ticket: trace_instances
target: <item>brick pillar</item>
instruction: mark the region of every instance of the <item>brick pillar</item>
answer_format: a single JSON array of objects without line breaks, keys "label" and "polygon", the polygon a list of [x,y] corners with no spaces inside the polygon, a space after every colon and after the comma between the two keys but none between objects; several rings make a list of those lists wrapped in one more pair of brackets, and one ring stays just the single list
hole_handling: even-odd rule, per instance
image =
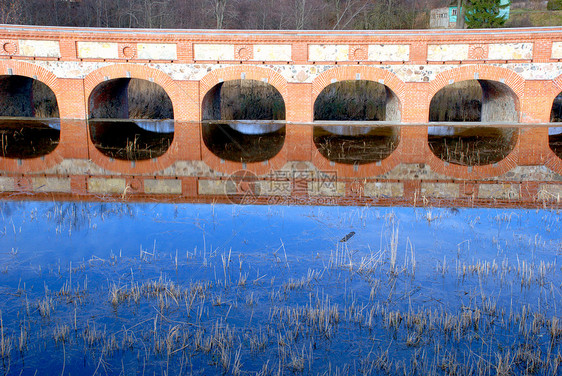
[{"label": "brick pillar", "polygon": [[191,42],[178,42],[177,45],[177,53],[178,61],[182,62],[183,63],[192,63],[194,62],[193,51],[193,43]]},{"label": "brick pillar", "polygon": [[518,165],[543,165],[549,153],[550,148],[549,143],[548,128],[544,127],[538,128],[521,128],[519,134],[519,158]]},{"label": "brick pillar", "polygon": [[553,103],[553,87],[551,81],[542,81],[528,80],[525,82],[524,95],[521,101],[521,121],[524,123],[542,123],[549,122]]},{"label": "brick pillar", "polygon": [[431,99],[428,96],[429,84],[424,82],[414,82],[410,83],[405,83],[404,98],[404,103],[402,103],[402,123],[427,123],[429,120],[429,107]]},{"label": "brick pillar", "polygon": [[184,122],[176,121],[174,128],[174,143],[177,148],[177,158],[180,160],[201,160],[202,156],[201,155],[201,123],[193,122]]},{"label": "brick pillar", "polygon": [[88,125],[86,120],[73,120],[61,118],[60,143],[59,147],[61,151],[60,154],[64,159],[89,159],[89,134]]},{"label": "brick pillar", "polygon": [[194,121],[196,122],[201,120],[201,109],[199,87],[199,81],[176,81],[179,87],[180,92],[178,96],[180,99],[177,103],[173,103],[174,109],[174,118],[178,121]]},{"label": "brick pillar", "polygon": [[312,157],[313,139],[313,125],[297,124],[287,124],[286,129],[286,134],[285,143],[287,146],[287,161],[311,161]]},{"label": "brick pillar", "polygon": [[289,83],[287,89],[287,98],[285,98],[286,114],[286,120],[289,122],[313,122],[312,88],[312,84],[308,84],[302,83],[298,84],[294,83]]},{"label": "brick pillar", "polygon": [[401,163],[426,163],[428,153],[431,153],[427,142],[428,132],[427,127],[423,126],[403,126],[401,127],[400,138],[400,142],[398,148],[394,153],[399,153]]},{"label": "brick pillar", "polygon": [[59,110],[60,119],[87,119],[86,99],[84,96],[84,82],[80,79],[59,78],[58,81],[58,92],[56,93]]},{"label": "brick pillar", "polygon": [[295,64],[305,64],[308,60],[308,43],[304,43],[300,42],[302,43],[293,43],[292,46],[292,62]]},{"label": "brick pillar", "polygon": [[549,62],[552,55],[552,40],[540,39],[539,40],[535,40],[533,48],[533,63],[540,63]]},{"label": "brick pillar", "polygon": [[78,58],[76,42],[74,39],[61,39],[59,42],[59,46],[62,60],[66,61],[73,60],[77,60]]},{"label": "brick pillar", "polygon": [[410,63],[415,64],[427,64],[427,41],[420,41],[418,42],[414,42],[410,44]]}]

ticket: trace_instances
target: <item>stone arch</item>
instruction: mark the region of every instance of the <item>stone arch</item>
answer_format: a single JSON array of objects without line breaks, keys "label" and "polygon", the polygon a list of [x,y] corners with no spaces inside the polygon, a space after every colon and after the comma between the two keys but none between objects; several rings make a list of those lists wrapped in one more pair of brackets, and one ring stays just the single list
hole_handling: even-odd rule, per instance
[{"label": "stone arch", "polygon": [[253,66],[232,66],[211,71],[199,81],[200,87],[199,110],[201,119],[211,119],[217,116],[220,111],[220,99],[222,85],[224,82],[240,80],[248,80],[266,83],[274,88],[282,98],[285,113],[284,118],[286,118],[287,104],[288,95],[287,94],[287,88],[288,84],[284,77],[271,69]]},{"label": "stone arch", "polygon": [[223,82],[232,80],[247,79],[266,82],[276,88],[282,96],[284,102],[288,104],[288,98],[287,91],[288,83],[286,79],[280,74],[271,69],[248,65],[241,65],[222,68],[211,71],[200,80],[200,91],[199,106],[202,110],[203,101],[207,93],[217,85]]},{"label": "stone arch", "polygon": [[59,88],[59,83],[57,77],[51,72],[44,68],[31,63],[15,61],[0,61],[0,76],[20,76],[30,78],[39,81],[48,87],[53,93],[56,99],[59,116],[65,112],[61,107],[65,105],[61,100],[61,94]]},{"label": "stone arch", "polygon": [[404,103],[405,85],[403,81],[390,71],[380,68],[364,66],[342,66],[327,70],[314,79],[312,83],[312,92],[311,103],[314,104],[320,93],[328,86],[333,83],[341,81],[348,81],[359,80],[372,81],[384,85],[393,95],[387,104],[387,108],[390,106],[395,114],[392,120],[401,121],[402,105]]},{"label": "stone arch", "polygon": [[178,115],[186,111],[187,103],[183,103],[182,98],[184,94],[172,78],[162,71],[143,65],[131,64],[116,64],[100,68],[92,72],[85,77],[84,84],[85,97],[88,102],[90,97],[96,87],[103,82],[114,79],[127,78],[135,78],[149,81],[157,84],[162,87],[172,102],[174,118],[178,118]]},{"label": "stone arch", "polygon": [[494,112],[493,108],[495,104],[494,100],[502,98],[511,93],[505,93],[504,86],[511,90],[514,96],[515,109],[517,121],[521,120],[521,105],[524,94],[525,83],[525,79],[515,72],[506,68],[489,65],[469,65],[451,69],[438,74],[429,84],[427,104],[427,113],[429,117],[429,107],[433,98],[438,91],[454,83],[471,80],[477,80],[481,83],[484,96],[484,100],[482,112],[484,121],[485,106],[490,106],[490,112]]}]

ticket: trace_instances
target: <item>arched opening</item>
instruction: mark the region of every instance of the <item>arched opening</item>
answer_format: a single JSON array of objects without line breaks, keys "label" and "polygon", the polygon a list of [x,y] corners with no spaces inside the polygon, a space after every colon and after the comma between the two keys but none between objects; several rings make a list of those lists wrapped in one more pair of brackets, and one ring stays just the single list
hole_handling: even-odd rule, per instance
[{"label": "arched opening", "polygon": [[169,148],[173,140],[174,134],[173,107],[171,99],[162,87],[152,81],[132,78],[119,78],[104,82],[95,87],[89,98],[89,123],[90,137],[96,148],[109,157],[122,160],[144,160],[158,157],[164,154]]},{"label": "arched opening", "polygon": [[401,116],[400,111],[400,103],[398,98],[392,90],[383,84],[366,80],[347,80],[330,84],[322,90],[316,99],[314,105],[314,120],[335,121],[400,121]]},{"label": "arched opening", "polygon": [[333,162],[345,164],[365,164],[379,161],[388,157],[396,148],[399,142],[400,127],[378,127],[356,126],[315,126],[313,133],[314,142],[319,152],[327,159]]},{"label": "arched opening", "polygon": [[493,164],[501,161],[512,151],[517,141],[517,128],[485,127],[464,127],[442,126],[430,126],[428,130],[428,138],[429,146],[432,151],[437,157],[446,162],[453,164],[467,166],[477,166]]},{"label": "arched opening", "polygon": [[433,97],[430,104],[429,120],[432,122],[498,122],[515,123],[519,121],[519,102],[517,96],[510,87],[503,83],[489,80],[467,80],[448,85],[437,92]]},{"label": "arched opening", "polygon": [[42,157],[52,152],[58,145],[60,141],[60,123],[58,106],[55,94],[47,85],[33,78],[15,75],[0,76],[0,157],[23,159]]},{"label": "arched opening", "polygon": [[265,82],[246,79],[223,82],[217,84],[207,92],[203,100],[202,109],[203,122],[202,129],[203,140],[206,146],[210,151],[221,159],[238,162],[249,163],[269,160],[279,153],[283,146],[285,138],[285,104],[281,93],[273,86]]}]

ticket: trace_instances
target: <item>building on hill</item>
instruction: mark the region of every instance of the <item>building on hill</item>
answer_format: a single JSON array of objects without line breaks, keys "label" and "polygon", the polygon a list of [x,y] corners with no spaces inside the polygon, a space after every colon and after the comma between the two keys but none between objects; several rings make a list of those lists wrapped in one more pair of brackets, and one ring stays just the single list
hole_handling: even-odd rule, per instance
[{"label": "building on hill", "polygon": [[[457,1],[453,0],[448,7],[444,7],[432,9],[430,13],[430,28],[442,28],[451,29],[456,28],[457,18]],[[508,5],[508,6],[500,10],[500,15],[505,17],[507,21],[509,19],[510,9],[510,0],[500,0],[500,5]]]}]

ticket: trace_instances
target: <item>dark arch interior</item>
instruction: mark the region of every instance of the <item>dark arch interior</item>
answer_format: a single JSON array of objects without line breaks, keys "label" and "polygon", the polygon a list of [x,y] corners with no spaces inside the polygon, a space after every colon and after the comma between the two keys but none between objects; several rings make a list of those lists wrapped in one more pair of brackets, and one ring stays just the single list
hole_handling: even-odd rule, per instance
[{"label": "dark arch interior", "polygon": [[519,103],[516,94],[506,85],[500,82],[485,80],[467,80],[448,85],[437,92],[431,100],[430,107],[429,120],[437,122],[511,122],[518,122],[519,118]]},{"label": "dark arch interior", "polygon": [[120,78],[107,81],[100,84],[94,89],[89,98],[89,117],[94,120],[89,121],[90,136],[96,148],[109,157],[122,160],[144,160],[158,157],[164,154],[169,148],[173,140],[174,134],[173,110],[172,102],[165,90],[156,83],[145,80],[130,78]]},{"label": "dark arch interior", "polygon": [[265,82],[247,79],[229,81],[217,84],[205,95],[202,106],[203,120],[285,120],[285,104],[282,96],[274,86]]},{"label": "dark arch interior", "polygon": [[374,127],[352,126],[315,126],[313,133],[314,142],[318,150],[324,157],[333,162],[347,164],[365,164],[379,161],[388,157],[396,148],[399,142],[400,127]]},{"label": "dark arch interior", "polygon": [[562,127],[552,127],[550,128],[549,129],[549,145],[553,152],[560,158],[562,158]]},{"label": "dark arch interior", "polygon": [[550,122],[562,122],[562,93],[559,93],[554,100],[553,103],[551,111]]},{"label": "dark arch interior", "polygon": [[428,140],[430,148],[434,154],[442,160],[453,164],[467,166],[476,166],[493,164],[501,161],[512,151],[517,141],[518,132],[516,128],[484,127],[465,127],[438,126],[434,127],[429,127],[429,133]]},{"label": "dark arch interior", "polygon": [[98,85],[91,93],[89,99],[89,118],[100,119],[173,119],[173,108],[171,100],[163,88],[157,84],[146,80],[131,78],[119,78],[106,81]]},{"label": "dark arch interior", "polygon": [[341,121],[349,120],[354,121],[400,121],[400,105],[397,96],[386,86],[376,82],[364,80],[347,80],[333,83],[324,88],[317,98],[314,104],[314,120]]},{"label": "dark arch interior", "polygon": [[23,76],[11,75],[9,76],[0,76],[0,156],[7,158],[27,159],[39,157],[49,154],[56,148],[60,141],[60,125],[58,105],[54,92],[45,84],[35,79]]},{"label": "dark arch interior", "polygon": [[223,124],[207,123],[203,125],[203,140],[207,148],[214,154],[220,158],[226,160],[245,163],[259,162],[271,159],[281,151],[285,140],[285,125],[281,123],[273,123],[232,122],[232,123]]}]

